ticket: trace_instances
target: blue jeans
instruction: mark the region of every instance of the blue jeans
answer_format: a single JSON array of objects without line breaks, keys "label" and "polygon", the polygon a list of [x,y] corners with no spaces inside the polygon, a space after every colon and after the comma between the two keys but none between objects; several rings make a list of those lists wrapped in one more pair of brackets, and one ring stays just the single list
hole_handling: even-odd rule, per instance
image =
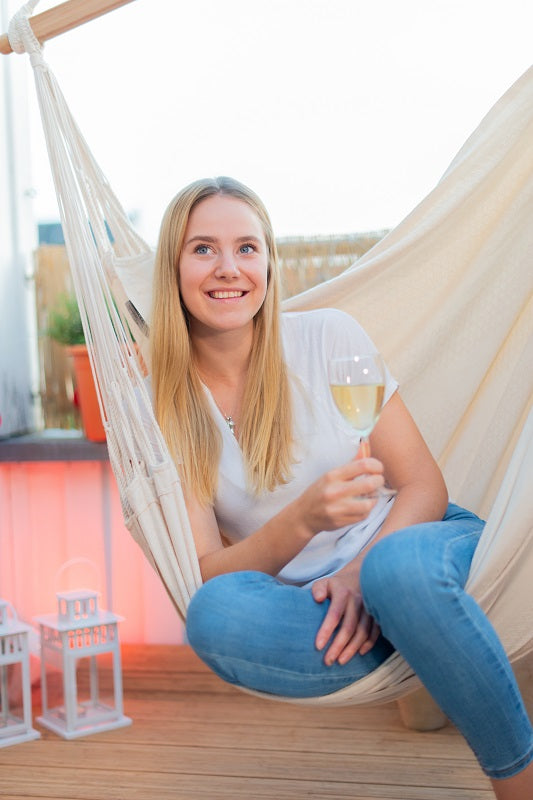
[{"label": "blue jeans", "polygon": [[483,524],[475,515],[451,504],[442,522],[420,524],[402,530],[376,543],[364,560],[360,578],[365,605],[381,626],[382,634],[371,651],[362,656],[358,654],[344,665],[325,666],[323,654],[313,644],[329,603],[317,604],[309,590],[287,585],[261,572],[244,572],[221,575],[209,580],[193,597],[187,615],[187,633],[190,644],[202,660],[223,679],[234,684],[277,695],[300,697],[323,696],[354,682],[377,668],[396,649],[403,655],[445,713],[465,737],[486,774],[493,778],[507,778],[519,772],[533,759],[533,733],[511,667],[495,631],[475,601],[463,589]]}]

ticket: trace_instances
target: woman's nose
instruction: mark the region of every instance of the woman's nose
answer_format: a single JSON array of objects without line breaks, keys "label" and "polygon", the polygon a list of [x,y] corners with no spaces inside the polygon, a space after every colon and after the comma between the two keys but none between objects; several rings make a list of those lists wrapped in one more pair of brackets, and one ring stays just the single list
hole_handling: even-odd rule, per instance
[{"label": "woman's nose", "polygon": [[239,271],[234,254],[232,253],[221,253],[217,262],[215,270],[215,275],[218,277],[235,277],[239,275]]}]

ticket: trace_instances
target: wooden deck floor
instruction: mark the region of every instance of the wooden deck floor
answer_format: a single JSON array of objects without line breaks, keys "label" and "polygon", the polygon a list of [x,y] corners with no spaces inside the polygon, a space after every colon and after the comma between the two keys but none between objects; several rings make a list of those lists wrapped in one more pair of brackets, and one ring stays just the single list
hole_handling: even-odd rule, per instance
[{"label": "wooden deck floor", "polygon": [[[125,713],[134,719],[132,726],[67,742],[41,727],[42,739],[0,749],[0,799],[5,800],[44,798],[51,800],[210,800],[234,798],[245,800],[299,800],[305,797],[326,800],[487,800],[494,798],[489,785],[461,737],[451,726],[432,733],[416,733],[404,729],[395,705],[355,708],[319,709],[257,699],[234,689],[213,676],[185,646],[123,647]],[[34,693],[34,717],[41,711],[37,689]]]}]

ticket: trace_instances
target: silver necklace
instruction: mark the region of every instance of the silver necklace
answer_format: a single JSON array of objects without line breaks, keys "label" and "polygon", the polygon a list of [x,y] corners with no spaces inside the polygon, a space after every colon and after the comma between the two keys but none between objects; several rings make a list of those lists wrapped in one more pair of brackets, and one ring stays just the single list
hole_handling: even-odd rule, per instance
[{"label": "silver necklace", "polygon": [[231,416],[224,414],[223,415],[225,420],[233,436],[235,436],[235,423]]},{"label": "silver necklace", "polygon": [[219,410],[228,426],[232,435],[235,436],[235,432],[236,424],[231,415],[226,414],[221,407],[215,398],[213,393],[211,389],[210,390],[206,381],[205,384],[207,387],[215,404]]}]

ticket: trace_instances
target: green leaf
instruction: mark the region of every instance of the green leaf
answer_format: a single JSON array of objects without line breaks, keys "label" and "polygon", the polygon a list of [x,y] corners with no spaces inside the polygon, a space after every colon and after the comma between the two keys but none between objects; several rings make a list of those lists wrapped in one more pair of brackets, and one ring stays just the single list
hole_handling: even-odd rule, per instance
[{"label": "green leaf", "polygon": [[49,337],[62,344],[68,345],[85,344],[85,338],[82,326],[80,314],[76,298],[72,295],[61,295],[59,299],[56,307],[49,312],[47,334]]}]

